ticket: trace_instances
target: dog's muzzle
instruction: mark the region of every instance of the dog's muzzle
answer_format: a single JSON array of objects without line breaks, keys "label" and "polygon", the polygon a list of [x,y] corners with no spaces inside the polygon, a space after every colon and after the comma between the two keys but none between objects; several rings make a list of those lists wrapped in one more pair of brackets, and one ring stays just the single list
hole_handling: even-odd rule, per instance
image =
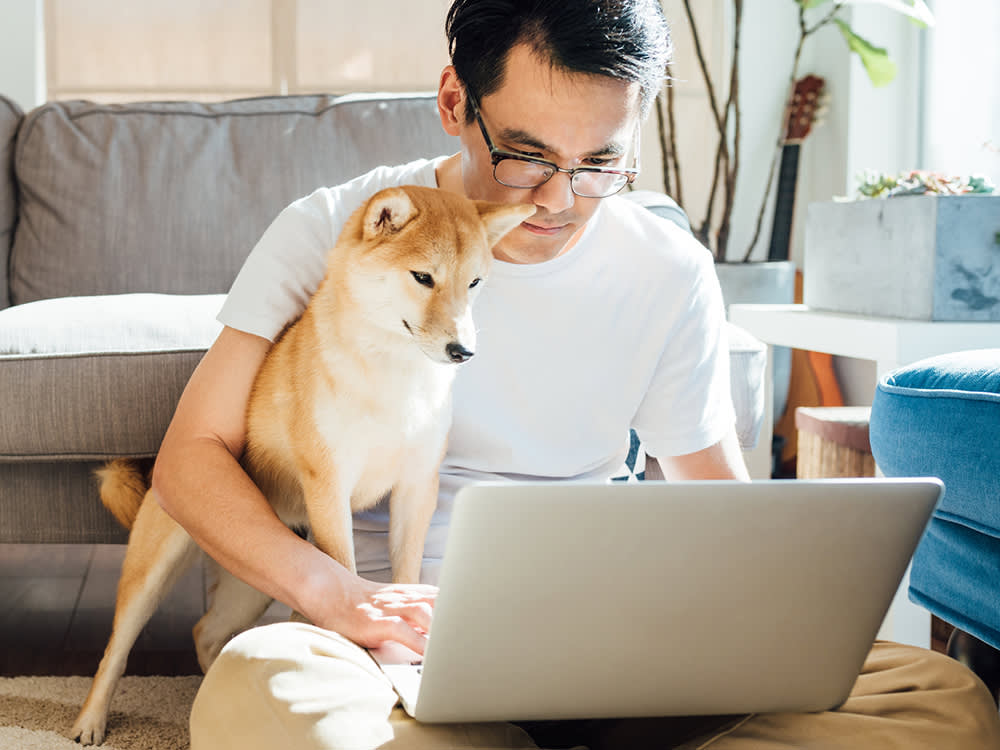
[{"label": "dog's muzzle", "polygon": [[464,362],[471,358],[474,354],[474,352],[468,350],[459,343],[453,341],[446,345],[446,352],[451,361],[458,363]]}]

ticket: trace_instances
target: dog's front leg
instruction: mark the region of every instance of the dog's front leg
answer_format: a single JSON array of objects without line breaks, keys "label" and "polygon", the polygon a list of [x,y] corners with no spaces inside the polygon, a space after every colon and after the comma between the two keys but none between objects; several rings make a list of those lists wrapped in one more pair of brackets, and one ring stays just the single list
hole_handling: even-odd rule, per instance
[{"label": "dog's front leg", "polygon": [[303,482],[303,495],[310,526],[317,547],[356,575],[356,564],[354,552],[351,500],[351,491],[332,470],[319,474],[315,474]]},{"label": "dog's front leg", "polygon": [[419,583],[425,540],[437,502],[439,483],[438,465],[434,464],[431,474],[422,473],[410,481],[401,481],[393,488],[390,500],[390,528],[389,533],[390,555],[393,583]]}]

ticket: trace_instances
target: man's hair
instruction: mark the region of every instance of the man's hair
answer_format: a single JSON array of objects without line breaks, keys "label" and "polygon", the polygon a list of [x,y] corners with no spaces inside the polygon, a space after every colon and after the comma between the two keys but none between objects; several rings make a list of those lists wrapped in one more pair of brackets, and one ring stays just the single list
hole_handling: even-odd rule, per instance
[{"label": "man's hair", "polygon": [[[446,30],[452,63],[467,92],[478,101],[502,87],[509,51],[517,44],[526,44],[557,68],[570,72],[601,75],[640,84],[640,114],[644,117],[662,86],[672,51],[669,30],[658,0],[454,0],[447,17]],[[472,120],[471,102],[467,102],[466,119]]]}]

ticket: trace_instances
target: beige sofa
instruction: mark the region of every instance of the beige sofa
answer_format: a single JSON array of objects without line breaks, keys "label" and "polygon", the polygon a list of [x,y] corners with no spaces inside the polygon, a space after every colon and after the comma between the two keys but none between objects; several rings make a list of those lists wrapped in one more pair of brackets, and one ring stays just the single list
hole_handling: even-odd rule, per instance
[{"label": "beige sofa", "polygon": [[[102,105],[78,101],[49,103],[26,113],[0,96],[0,542],[118,542],[126,536],[98,501],[91,470],[111,456],[154,456],[187,378],[220,329],[214,317],[236,273],[261,233],[284,206],[318,187],[343,182],[374,167],[457,150],[457,141],[441,131],[432,95],[373,95],[272,97],[213,104],[185,102]],[[745,446],[754,440],[762,411],[763,346],[734,329],[731,333],[734,388]],[[651,211],[674,212],[668,201],[652,201]]]}]

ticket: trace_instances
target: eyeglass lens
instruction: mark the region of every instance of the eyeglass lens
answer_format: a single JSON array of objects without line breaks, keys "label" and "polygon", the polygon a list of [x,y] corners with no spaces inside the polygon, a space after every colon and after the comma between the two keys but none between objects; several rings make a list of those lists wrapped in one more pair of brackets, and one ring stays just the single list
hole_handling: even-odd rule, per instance
[{"label": "eyeglass lens", "polygon": [[[522,188],[531,188],[539,186],[553,176],[554,170],[546,165],[515,159],[501,159],[495,164],[494,177],[502,184],[509,187]],[[582,197],[605,197],[619,191],[627,181],[627,177],[621,174],[583,171],[572,174],[572,190]]]}]

